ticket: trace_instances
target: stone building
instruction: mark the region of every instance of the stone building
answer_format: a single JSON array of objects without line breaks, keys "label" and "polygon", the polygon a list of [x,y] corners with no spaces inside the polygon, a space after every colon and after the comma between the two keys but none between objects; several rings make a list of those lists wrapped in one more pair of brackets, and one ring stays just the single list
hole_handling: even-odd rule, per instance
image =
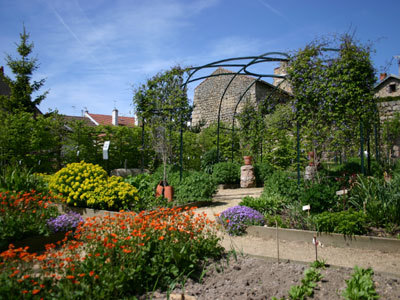
[{"label": "stone building", "polygon": [[[206,127],[218,120],[218,111],[221,98],[225,89],[236,72],[221,68],[219,68],[211,74],[216,75],[226,73],[232,73],[232,75],[223,75],[210,77],[201,82],[195,89],[193,102],[194,108],[192,115],[192,126],[202,124]],[[255,78],[247,75],[238,75],[233,81],[229,87],[223,99],[221,109],[221,116],[220,120],[231,124],[236,105],[244,91],[252,84]],[[248,90],[239,105],[236,113],[239,113],[243,108],[245,103],[249,102],[256,105],[267,97],[275,89],[274,85],[264,81],[258,81]],[[279,102],[286,102],[290,97],[290,93],[280,89],[274,94],[279,96]]]}]

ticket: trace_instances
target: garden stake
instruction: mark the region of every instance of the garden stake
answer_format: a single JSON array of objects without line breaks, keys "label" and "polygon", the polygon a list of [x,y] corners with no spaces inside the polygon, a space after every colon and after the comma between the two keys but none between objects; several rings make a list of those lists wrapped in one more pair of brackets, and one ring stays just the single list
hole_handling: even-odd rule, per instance
[{"label": "garden stake", "polygon": [[277,249],[277,260],[279,264],[279,243],[278,228],[278,224],[276,219],[275,218],[276,228],[276,233]]},{"label": "garden stake", "polygon": [[313,239],[313,243],[315,246],[315,261],[316,261],[318,260],[317,255],[317,250],[318,242],[316,236],[314,236]]}]

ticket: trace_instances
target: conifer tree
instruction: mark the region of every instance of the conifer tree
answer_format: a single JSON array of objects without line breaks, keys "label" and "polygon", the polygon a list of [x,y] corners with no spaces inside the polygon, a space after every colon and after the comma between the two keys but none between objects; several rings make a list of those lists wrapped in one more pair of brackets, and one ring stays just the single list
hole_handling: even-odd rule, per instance
[{"label": "conifer tree", "polygon": [[20,35],[20,42],[17,46],[17,51],[20,57],[15,58],[8,54],[5,59],[7,64],[11,70],[15,77],[15,80],[3,75],[3,79],[10,87],[10,96],[0,96],[0,106],[7,111],[12,112],[21,111],[32,112],[36,112],[36,107],[47,95],[48,91],[45,92],[39,95],[32,95],[35,93],[44,85],[46,79],[31,82],[33,72],[38,69],[38,60],[34,57],[30,57],[34,44],[29,42],[29,33],[26,32],[25,26],[23,26],[23,31]]}]

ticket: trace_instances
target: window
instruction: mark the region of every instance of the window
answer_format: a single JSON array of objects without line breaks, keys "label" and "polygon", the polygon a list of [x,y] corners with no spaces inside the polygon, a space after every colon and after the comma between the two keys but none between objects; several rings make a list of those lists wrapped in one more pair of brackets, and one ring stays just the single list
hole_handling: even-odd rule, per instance
[{"label": "window", "polygon": [[390,84],[388,87],[388,91],[389,93],[393,93],[396,92],[396,84],[394,83]]}]

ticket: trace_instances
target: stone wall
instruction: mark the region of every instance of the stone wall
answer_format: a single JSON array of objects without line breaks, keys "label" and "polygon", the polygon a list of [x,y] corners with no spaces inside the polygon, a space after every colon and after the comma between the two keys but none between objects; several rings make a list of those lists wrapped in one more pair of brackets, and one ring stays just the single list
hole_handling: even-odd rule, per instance
[{"label": "stone wall", "polygon": [[[388,78],[378,86],[379,88],[375,94],[375,97],[379,98],[388,97],[393,97],[400,96],[400,80],[392,76]],[[391,90],[391,86],[393,86],[394,90],[394,91]]]},{"label": "stone wall", "polygon": [[[215,75],[223,73],[232,73],[232,75],[224,75],[207,78],[195,88],[193,104],[194,104],[194,109],[192,113],[192,125],[195,126],[204,122],[206,127],[218,120],[218,111],[221,98],[224,91],[233,76],[234,72],[225,69],[219,68],[212,74]],[[253,77],[242,75],[238,75],[233,81],[226,92],[222,102],[221,111],[221,121],[231,124],[235,109],[235,107],[243,92],[253,83],[254,79]],[[260,101],[265,99],[274,89],[272,85],[262,81],[255,84],[248,90],[237,108],[237,114],[242,111],[244,104],[248,101],[254,105],[255,105]],[[286,99],[289,97],[287,94],[281,93]]]},{"label": "stone wall", "polygon": [[388,119],[392,118],[396,112],[400,113],[400,101],[392,101],[388,102],[384,102],[378,103],[378,107],[380,119],[381,122],[383,122]]}]

